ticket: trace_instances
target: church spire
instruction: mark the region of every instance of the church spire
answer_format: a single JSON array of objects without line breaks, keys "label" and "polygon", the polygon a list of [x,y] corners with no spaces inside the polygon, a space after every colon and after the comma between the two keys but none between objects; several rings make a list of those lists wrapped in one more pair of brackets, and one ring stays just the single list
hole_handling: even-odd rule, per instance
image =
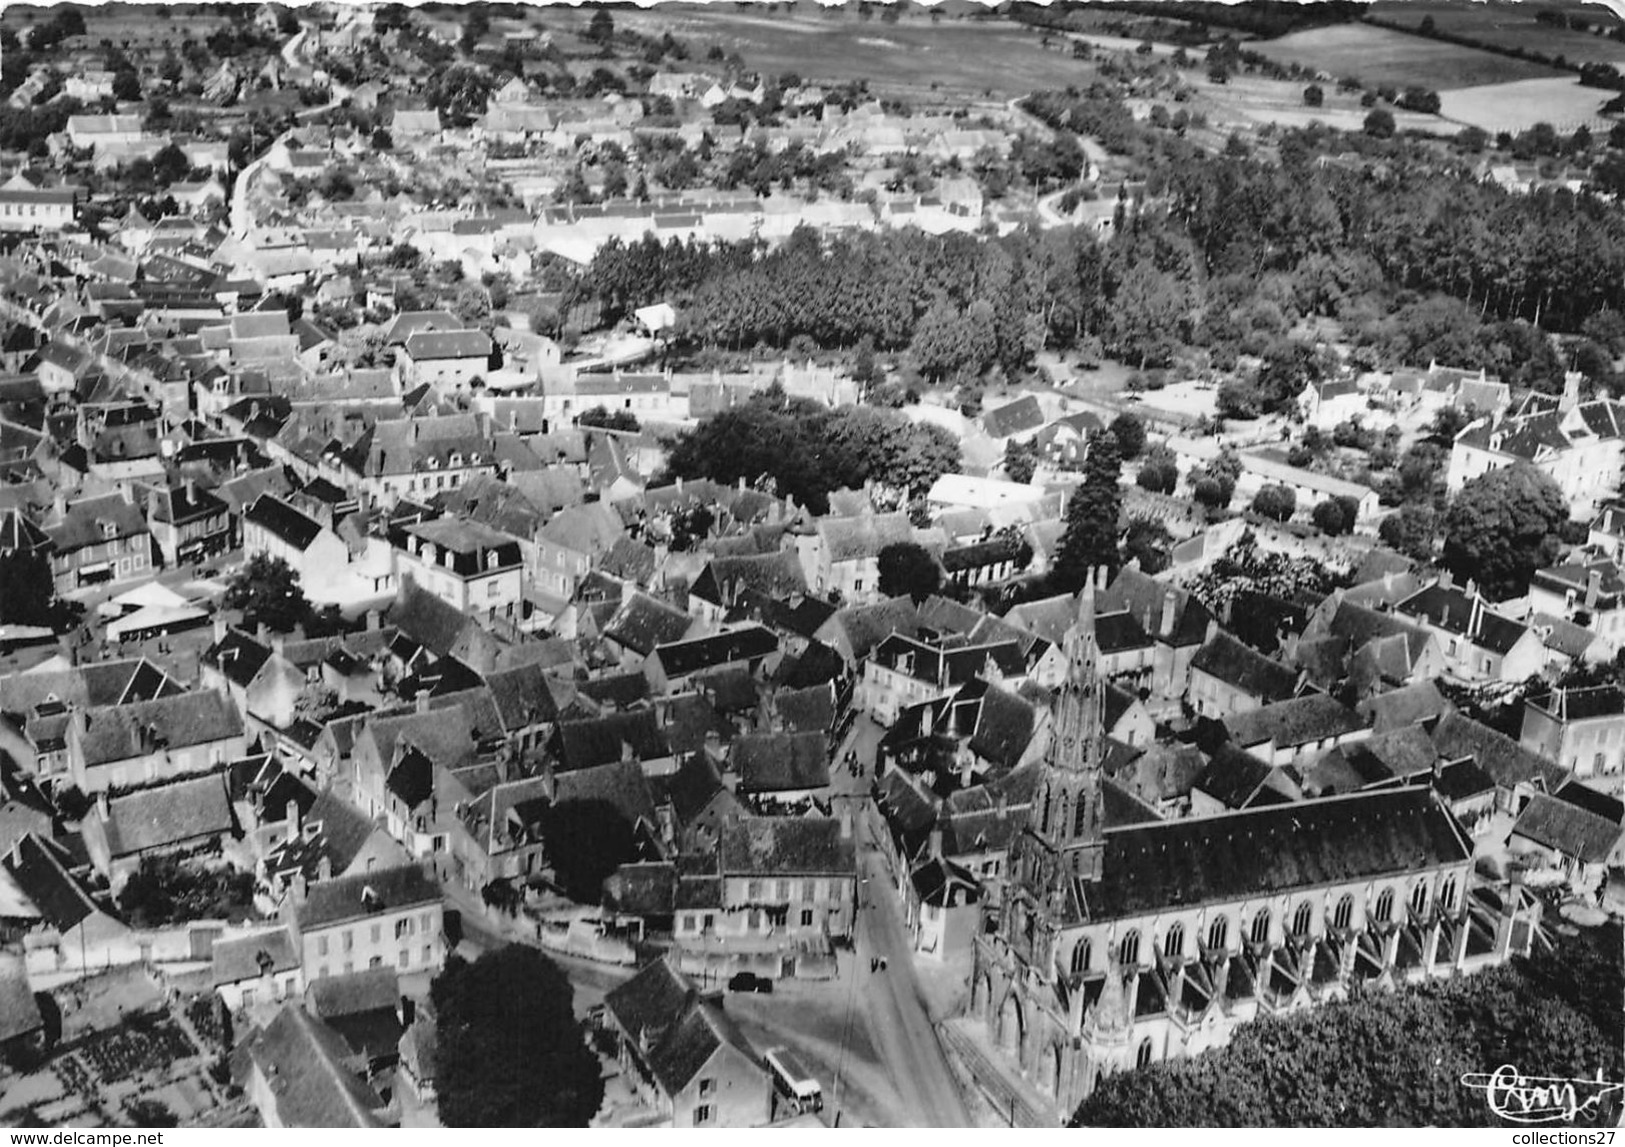
[{"label": "church spire", "polygon": [[1063,641],[1069,672],[1052,705],[1052,738],[1046,758],[1033,831],[1058,855],[1061,869],[1086,880],[1099,879],[1103,828],[1101,797],[1104,750],[1104,684],[1100,676],[1095,620],[1097,591],[1104,591],[1106,570],[1092,571],[1078,599],[1077,613]]}]

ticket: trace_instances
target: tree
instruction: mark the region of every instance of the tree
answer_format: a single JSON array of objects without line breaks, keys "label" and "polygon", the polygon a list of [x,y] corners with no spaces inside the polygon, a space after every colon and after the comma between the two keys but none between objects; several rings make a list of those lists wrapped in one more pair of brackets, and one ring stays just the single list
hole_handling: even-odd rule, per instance
[{"label": "tree", "polygon": [[0,554],[0,623],[27,626],[50,626],[53,622],[54,584],[48,560],[41,554],[15,550]]},{"label": "tree", "polygon": [[1123,541],[1123,557],[1125,561],[1138,561],[1140,570],[1147,575],[1156,575],[1170,565],[1173,538],[1166,525],[1158,519],[1135,517],[1130,522]]},{"label": "tree", "polygon": [[254,880],[252,873],[226,869],[208,869],[196,864],[182,862],[173,856],[143,858],[137,871],[132,873],[119,893],[118,902],[121,913],[136,928],[153,928],[179,922],[206,919],[244,920],[258,918],[253,906]]},{"label": "tree", "polygon": [[1004,468],[1006,476],[1010,481],[1020,484],[1030,484],[1036,471],[1038,460],[1038,452],[1035,444],[1028,442],[1019,442],[1013,438],[1007,442],[1004,460]]},{"label": "tree", "polygon": [[1396,123],[1392,112],[1385,108],[1373,108],[1366,116],[1363,125],[1365,134],[1377,139],[1389,139],[1394,135],[1396,128]]},{"label": "tree", "polygon": [[548,861],[553,870],[555,883],[572,899],[579,903],[596,905],[601,902],[603,882],[621,865],[638,860],[638,849],[633,826],[616,806],[604,800],[587,799],[569,801],[549,806],[542,818],[541,829]]},{"label": "tree", "polygon": [[1325,97],[1323,89],[1317,84],[1311,84],[1303,90],[1303,101],[1306,106],[1316,108],[1323,106]]},{"label": "tree", "polygon": [[1418,561],[1429,562],[1433,560],[1434,546],[1438,529],[1438,516],[1429,505],[1408,504],[1382,520],[1378,530],[1378,535],[1383,544],[1399,553]]},{"label": "tree", "polygon": [[515,944],[488,951],[472,964],[453,954],[430,988],[437,1022],[438,1110],[442,1124],[454,1127],[586,1127],[603,1100],[600,1062],[585,1041],[572,1007],[573,988],[558,967],[533,947]]},{"label": "tree", "polygon": [[594,427],[620,431],[637,432],[640,428],[640,422],[630,410],[619,409],[612,412],[602,405],[583,411],[576,420],[578,425],[584,427]]},{"label": "tree", "polygon": [[585,38],[601,45],[608,45],[612,42],[615,30],[614,19],[606,8],[599,8],[595,12],[588,24]]},{"label": "tree", "polygon": [[310,614],[310,606],[301,589],[299,575],[282,559],[260,553],[255,556],[230,584],[224,599],[226,607],[243,610],[245,623],[264,624],[278,632],[290,632]]},{"label": "tree", "polygon": [[133,68],[127,67],[115,73],[112,82],[112,93],[115,99],[123,101],[139,101],[142,97],[142,87],[139,75]]},{"label": "tree", "polygon": [[1066,522],[1050,577],[1053,592],[1074,593],[1081,589],[1094,570],[1104,565],[1112,576],[1122,564],[1118,544],[1118,531],[1121,508],[1120,462],[1115,441],[1109,431],[1095,431],[1089,438],[1082,485],[1071,495],[1067,508]]},{"label": "tree", "polygon": [[1358,518],[1358,503],[1344,495],[1323,500],[1315,505],[1311,513],[1311,519],[1316,527],[1326,534],[1332,536],[1346,534],[1352,530]]},{"label": "tree", "polygon": [[1140,487],[1157,493],[1172,494],[1177,487],[1179,476],[1176,458],[1172,451],[1165,446],[1156,446],[1146,453],[1137,475],[1137,483]]},{"label": "tree", "polygon": [[1554,562],[1562,545],[1557,531],[1568,519],[1568,506],[1559,487],[1549,476],[1529,465],[1522,463],[1478,476],[1463,487],[1445,517],[1444,565],[1464,581],[1473,578],[1492,601],[1523,592],[1535,570]]},{"label": "tree", "polygon": [[891,597],[907,594],[917,602],[923,601],[938,591],[941,585],[942,571],[936,559],[923,547],[913,542],[899,542],[886,545],[878,554],[879,588],[881,594]]},{"label": "tree", "polygon": [[178,1126],[178,1116],[163,1102],[149,1098],[136,1098],[125,1102],[125,1113],[130,1122],[130,1126],[138,1128],[168,1128]]},{"label": "tree", "polygon": [[1146,433],[1144,425],[1140,418],[1131,412],[1125,412],[1118,415],[1110,424],[1110,431],[1115,439],[1121,460],[1131,460],[1137,458],[1146,446]]},{"label": "tree", "polygon": [[1265,517],[1284,522],[1290,519],[1296,511],[1297,496],[1291,487],[1271,484],[1261,487],[1252,501],[1252,510]]}]

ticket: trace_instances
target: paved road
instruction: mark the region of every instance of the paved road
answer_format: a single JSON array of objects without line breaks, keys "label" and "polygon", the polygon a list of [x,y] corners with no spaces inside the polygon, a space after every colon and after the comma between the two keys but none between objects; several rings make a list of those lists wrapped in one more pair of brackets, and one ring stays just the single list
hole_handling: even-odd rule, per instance
[{"label": "paved road", "polygon": [[[865,905],[859,912],[856,969],[860,1005],[868,1031],[895,1088],[920,1126],[974,1127],[926,1012],[917,980],[896,894],[890,883],[885,863],[866,826],[860,830],[860,874],[867,879],[860,896]],[[887,970],[870,973],[870,958],[885,957]]]}]

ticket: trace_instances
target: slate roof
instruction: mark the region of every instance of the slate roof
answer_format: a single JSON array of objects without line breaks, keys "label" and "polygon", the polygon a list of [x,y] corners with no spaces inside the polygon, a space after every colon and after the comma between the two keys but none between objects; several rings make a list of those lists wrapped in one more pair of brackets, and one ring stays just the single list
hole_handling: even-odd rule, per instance
[{"label": "slate roof", "polygon": [[1233,742],[1244,748],[1271,742],[1278,748],[1292,748],[1313,742],[1349,734],[1365,727],[1364,719],[1330,696],[1317,694],[1282,701],[1245,712],[1227,715],[1223,722]]},{"label": "slate roof", "polygon": [[211,983],[217,987],[259,978],[268,971],[273,974],[296,970],[300,965],[300,958],[286,926],[280,926],[270,930],[246,935],[220,937],[215,940],[211,951],[212,967]]},{"label": "slate roof", "polygon": [[868,515],[851,518],[822,518],[817,521],[816,528],[826,547],[828,560],[833,563],[874,558],[889,544],[914,541],[914,530],[905,512]]},{"label": "slate roof", "polygon": [[842,823],[834,818],[799,817],[795,818],[744,817],[724,827],[721,837],[719,858],[722,875],[778,875],[811,874],[855,875],[857,870],[855,842],[851,835],[842,836]]},{"label": "slate roof", "polygon": [[1430,679],[1384,693],[1377,694],[1360,701],[1355,711],[1372,723],[1373,734],[1380,734],[1450,712],[1454,707],[1439,693],[1436,683]]},{"label": "slate roof", "polygon": [[250,1038],[247,1054],[261,1076],[268,1080],[282,1126],[310,1128],[380,1127],[386,1125],[378,1114],[386,1107],[381,1097],[357,1075],[344,1066],[352,1052],[339,1035],[294,1003],[285,1004],[270,1024]]},{"label": "slate roof", "polygon": [[259,497],[244,510],[244,521],[259,526],[300,552],[307,549],[321,533],[323,528],[321,524],[274,495],[267,493]]},{"label": "slate roof", "polygon": [[787,597],[808,592],[802,567],[794,552],[789,550],[767,554],[713,558],[690,587],[690,594],[718,606],[734,605],[742,592],[748,590],[770,597]]},{"label": "slate roof", "polygon": [[670,756],[670,749],[653,710],[645,709],[580,720],[558,722],[554,743],[560,773],[615,762],[622,759],[624,746],[641,761],[654,761]]},{"label": "slate roof", "polygon": [[1045,417],[1035,395],[1028,395],[984,413],[981,420],[983,429],[990,438],[1002,438],[1040,428],[1045,424]]},{"label": "slate roof", "polygon": [[751,626],[691,640],[661,644],[654,649],[651,656],[657,659],[668,678],[682,677],[722,665],[762,659],[778,651],[780,642],[775,634],[761,626]]},{"label": "slate roof", "polygon": [[1291,697],[1297,687],[1298,675],[1291,668],[1263,656],[1227,633],[1221,632],[1199,649],[1191,662],[1192,672],[1200,670],[1266,704]]},{"label": "slate roof", "polygon": [[1555,796],[1539,793],[1533,795],[1513,827],[1514,834],[1554,849],[1587,864],[1604,864],[1619,845],[1625,829],[1618,821],[1612,821],[1565,799],[1566,789]]},{"label": "slate roof", "polygon": [[1616,685],[1602,685],[1588,688],[1560,688],[1545,694],[1532,696],[1525,701],[1528,706],[1546,713],[1563,722],[1590,720],[1625,715],[1625,690]]},{"label": "slate roof", "polygon": [[[1154,638],[1176,649],[1205,642],[1209,625],[1214,619],[1210,611],[1188,591],[1168,586],[1135,569],[1121,569],[1106,590],[1098,595],[1095,607],[1097,616],[1122,610],[1143,621],[1149,616],[1149,631]],[[1174,599],[1174,623],[1170,633],[1164,634],[1161,627],[1166,599],[1170,593]],[[1059,637],[1050,639],[1059,644]]]},{"label": "slate roof", "polygon": [[244,727],[237,707],[223,692],[204,690],[133,704],[116,706],[90,712],[83,716],[84,730],[80,738],[80,751],[87,767],[145,756],[150,750],[143,744],[144,730],[151,730],[171,750],[219,741],[242,735]]},{"label": "slate roof", "polygon": [[1023,698],[995,684],[979,681],[962,689],[961,696],[972,690],[980,692],[975,724],[968,743],[972,752],[996,766],[1007,769],[1014,768],[1028,748],[1037,729],[1040,717],[1038,708]]},{"label": "slate roof", "polygon": [[559,710],[547,683],[546,666],[539,662],[487,673],[485,680],[501,718],[504,730],[510,734],[524,728],[556,719]]},{"label": "slate roof", "polygon": [[1106,831],[1103,879],[1093,886],[1077,881],[1072,888],[1080,919],[1094,922],[1208,904],[1222,904],[1322,886],[1411,873],[1439,864],[1456,864],[1471,860],[1472,844],[1427,788],[1414,787],[1245,810],[1227,815],[1160,822]]},{"label": "slate roof", "polygon": [[1558,766],[1525,749],[1515,741],[1457,712],[1452,712],[1441,718],[1431,735],[1440,756],[1449,760],[1471,757],[1504,789],[1512,789],[1520,785],[1533,785],[1553,791],[1567,779],[1568,773]]},{"label": "slate roof", "polygon": [[437,883],[416,863],[344,876],[310,886],[306,899],[295,911],[298,928],[304,933],[371,915],[378,911],[392,911],[413,906],[437,904],[441,902],[441,892]]},{"label": "slate roof", "polygon": [[560,773],[555,777],[554,800],[559,807],[578,801],[597,801],[614,806],[634,829],[640,822],[653,825],[655,818],[655,806],[652,790],[637,761],[616,761],[607,764]]},{"label": "slate roof", "polygon": [[217,667],[228,680],[237,686],[246,688],[254,679],[272,655],[272,649],[238,629],[230,627],[224,637],[204,651],[203,660]]},{"label": "slate roof", "polygon": [[75,862],[60,844],[30,832],[19,841],[3,860],[6,871],[48,925],[60,933],[66,933],[88,918],[101,912],[84,887],[69,871]]},{"label": "slate roof", "polygon": [[110,797],[105,832],[111,858],[116,859],[230,833],[237,826],[227,795],[224,774],[215,773],[171,782]]},{"label": "slate roof", "polygon": [[43,528],[59,554],[70,553],[89,546],[105,544],[108,538],[103,529],[104,524],[112,527],[112,536],[119,539],[138,536],[149,532],[143,509],[135,504],[126,502],[118,493],[98,497],[86,498],[69,504],[62,519],[52,521]]},{"label": "slate roof", "polygon": [[730,1045],[753,1062],[760,1063],[759,1055],[718,1003],[700,995],[692,983],[664,958],[659,958],[605,995],[605,1006],[668,1097],[682,1092],[721,1048]]},{"label": "slate roof", "polygon": [[1523,624],[1492,611],[1486,606],[1478,610],[1476,628],[1473,623],[1474,601],[1460,589],[1435,584],[1400,602],[1395,609],[1408,616],[1418,618],[1447,632],[1462,635],[1480,647],[1504,655],[1529,631]]},{"label": "slate roof", "polygon": [[826,788],[830,782],[828,759],[830,749],[827,736],[822,732],[749,734],[736,738],[731,746],[730,761],[740,778],[739,791],[769,793]]},{"label": "slate roof", "polygon": [[1192,786],[1231,809],[1240,809],[1248,806],[1272,778],[1274,771],[1272,767],[1251,754],[1242,751],[1228,744],[1217,750]]},{"label": "slate roof", "polygon": [[633,652],[647,656],[659,645],[681,640],[693,623],[693,618],[683,611],[640,592],[634,592],[617,610],[605,631],[605,636]]}]

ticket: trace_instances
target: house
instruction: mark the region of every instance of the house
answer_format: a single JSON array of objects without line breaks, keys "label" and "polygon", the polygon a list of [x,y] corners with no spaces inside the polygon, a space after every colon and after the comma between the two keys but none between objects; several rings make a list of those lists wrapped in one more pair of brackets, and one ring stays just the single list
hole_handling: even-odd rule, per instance
[{"label": "house", "polygon": [[268,491],[244,507],[241,524],[242,548],[249,559],[262,554],[286,562],[299,576],[302,590],[311,601],[352,604],[356,601],[384,596],[393,590],[394,571],[384,557],[382,542],[352,534],[349,542],[334,529]]},{"label": "house", "polygon": [[1289,770],[1272,766],[1253,754],[1244,752],[1232,745],[1223,745],[1215,752],[1202,772],[1193,783],[1190,795],[1190,811],[1193,816],[1205,816],[1299,800],[1302,795]]},{"label": "house", "polygon": [[395,111],[389,126],[389,134],[396,145],[410,147],[427,141],[432,138],[438,138],[442,130],[439,113],[433,110],[411,110],[401,109]]},{"label": "house", "polygon": [[71,186],[33,189],[8,187],[0,188],[0,232],[32,232],[49,231],[58,232],[70,229],[75,225],[79,205],[87,199],[84,189]]},{"label": "house", "polygon": [[67,728],[67,752],[70,775],[81,792],[91,794],[168,778],[209,771],[246,753],[246,737],[241,715],[229,697],[217,690],[202,690],[135,703],[74,712]]},{"label": "house", "polygon": [[257,1004],[274,1001],[298,1001],[303,993],[303,978],[296,949],[286,925],[238,935],[225,935],[215,939],[211,954],[211,981],[215,991],[229,1010],[234,1013]]},{"label": "house", "polygon": [[231,517],[227,504],[210,491],[201,488],[189,477],[179,485],[165,484],[144,489],[148,531],[158,559],[169,568],[202,562],[231,548],[233,533]]},{"label": "house", "polygon": [[970,952],[981,917],[982,884],[968,869],[940,855],[941,833],[933,830],[933,854],[910,871],[908,878],[909,894],[906,901],[906,926],[910,929],[915,952],[932,959],[946,961]]},{"label": "house", "polygon": [[696,675],[732,667],[742,668],[753,674],[765,668],[769,671],[777,661],[780,645],[777,635],[764,627],[755,625],[727,630],[719,634],[657,645],[643,662],[642,669],[649,681],[651,690],[657,694],[667,693],[687,683]]},{"label": "house", "polygon": [[[1137,569],[1124,567],[1097,598],[1095,604],[1096,619],[1122,613],[1139,622],[1143,632],[1152,639],[1151,673],[1138,682],[1162,698],[1180,698],[1189,687],[1191,664],[1197,652],[1217,629],[1217,622],[1209,610],[1190,592],[1158,581]],[[1006,619],[1027,627],[1058,646],[1072,618],[1052,599],[1013,609]]]},{"label": "house", "polygon": [[1552,794],[1535,793],[1516,820],[1507,842],[1511,853],[1530,859],[1539,859],[1563,872],[1576,889],[1595,890],[1609,869],[1625,864],[1625,807],[1618,798],[1593,789],[1578,781],[1570,781]]},{"label": "house", "polygon": [[1223,724],[1231,744],[1273,766],[1284,766],[1337,746],[1364,739],[1371,733],[1362,716],[1322,693],[1280,701],[1223,717]]},{"label": "house", "polygon": [[397,352],[397,367],[404,390],[425,385],[447,387],[458,392],[468,390],[473,381],[489,373],[494,344],[482,330],[458,330],[439,332],[423,331],[411,335]]},{"label": "house", "polygon": [[308,684],[306,673],[282,656],[280,648],[284,640],[279,636],[260,640],[234,628],[228,629],[224,617],[216,617],[214,643],[203,651],[199,661],[200,679],[203,687],[225,691],[244,715],[271,730],[287,729],[295,720],[295,705]]},{"label": "house", "polygon": [[1446,673],[1467,681],[1522,681],[1541,672],[1547,664],[1547,654],[1540,635],[1523,624],[1489,609],[1471,584],[1466,591],[1454,586],[1448,574],[1397,604],[1396,612],[1423,625],[1438,637],[1444,653]]},{"label": "house", "polygon": [[1520,744],[1581,778],[1618,775],[1625,766],[1625,691],[1615,684],[1585,688],[1557,688],[1549,692],[1525,697]]},{"label": "house", "polygon": [[1190,662],[1189,700],[1198,715],[1218,719],[1294,697],[1301,681],[1298,672],[1255,651],[1227,633],[1220,632],[1201,647]]},{"label": "house", "polygon": [[383,1099],[350,1065],[353,1051],[337,1033],[309,1014],[299,1002],[286,1002],[267,1026],[249,1037],[234,1074],[267,1128],[378,1128],[396,1124]]},{"label": "house", "polygon": [[259,867],[256,903],[268,910],[280,909],[299,880],[304,880],[307,886],[320,880],[404,864],[410,860],[409,854],[384,828],[330,788],[323,790],[302,817],[296,810],[284,819],[285,838],[269,845]]},{"label": "house", "polygon": [[28,945],[45,971],[103,968],[124,960],[123,953],[128,949],[130,934],[128,927],[107,912],[72,873],[77,864],[64,847],[48,837],[29,833],[18,839],[0,861],[9,879],[40,915]]},{"label": "house", "polygon": [[878,643],[864,664],[862,676],[856,686],[853,705],[872,714],[881,725],[891,727],[905,707],[951,694],[977,676],[1015,688],[1026,675],[1027,665],[1019,642],[1008,640],[983,645],[927,642],[896,633]]},{"label": "house", "polygon": [[775,943],[785,952],[796,951],[800,940],[850,935],[856,911],[857,859],[849,817],[746,817],[722,826],[712,883],[697,891],[690,908],[678,910],[674,939],[677,947],[712,947],[734,943],[756,952]]},{"label": "house", "polygon": [[758,1053],[724,1010],[721,994],[703,994],[664,957],[653,961],[629,980],[610,990],[604,997],[605,1019],[616,1036],[622,1077],[642,1101],[659,1113],[662,1123],[675,1127],[759,1127],[770,1121],[773,1103],[773,1082]]},{"label": "house", "polygon": [[117,794],[99,793],[94,810],[84,818],[81,828],[91,861],[116,891],[146,858],[178,853],[218,852],[223,842],[241,834],[229,801],[222,772],[193,777],[184,777]]},{"label": "house", "polygon": [[406,578],[466,615],[490,619],[501,618],[516,624],[522,618],[523,563],[519,539],[473,520],[444,518],[407,526],[393,537],[396,576],[404,582]]},{"label": "house", "polygon": [[41,524],[52,545],[50,556],[53,579],[57,594],[68,594],[85,587],[148,576],[152,569],[151,541],[143,507],[136,505],[130,486],[124,486],[122,492],[66,502],[59,491],[52,514]]},{"label": "house", "polygon": [[423,867],[413,863],[325,880],[309,886],[301,900],[296,896],[290,916],[306,982],[388,965],[400,972],[438,972],[446,952],[442,918],[443,901],[439,885]]},{"label": "house", "polygon": [[1596,636],[1596,656],[1611,657],[1625,642],[1625,578],[1614,558],[1574,560],[1536,571],[1530,581],[1529,598],[1532,613],[1546,615],[1579,625]]},{"label": "house", "polygon": [[1489,472],[1519,464],[1533,466],[1553,479],[1570,505],[1571,516],[1589,520],[1599,504],[1615,496],[1619,488],[1625,459],[1625,415],[1619,403],[1605,399],[1581,403],[1578,399],[1579,374],[1570,372],[1559,408],[1477,420],[1462,430],[1453,441],[1446,487],[1453,496],[1473,479]]},{"label": "house", "polygon": [[880,599],[878,556],[887,545],[914,541],[914,530],[905,512],[840,518],[828,517],[818,519],[811,534],[798,537],[796,543],[806,581],[816,595],[835,598],[844,603],[874,602]]}]

